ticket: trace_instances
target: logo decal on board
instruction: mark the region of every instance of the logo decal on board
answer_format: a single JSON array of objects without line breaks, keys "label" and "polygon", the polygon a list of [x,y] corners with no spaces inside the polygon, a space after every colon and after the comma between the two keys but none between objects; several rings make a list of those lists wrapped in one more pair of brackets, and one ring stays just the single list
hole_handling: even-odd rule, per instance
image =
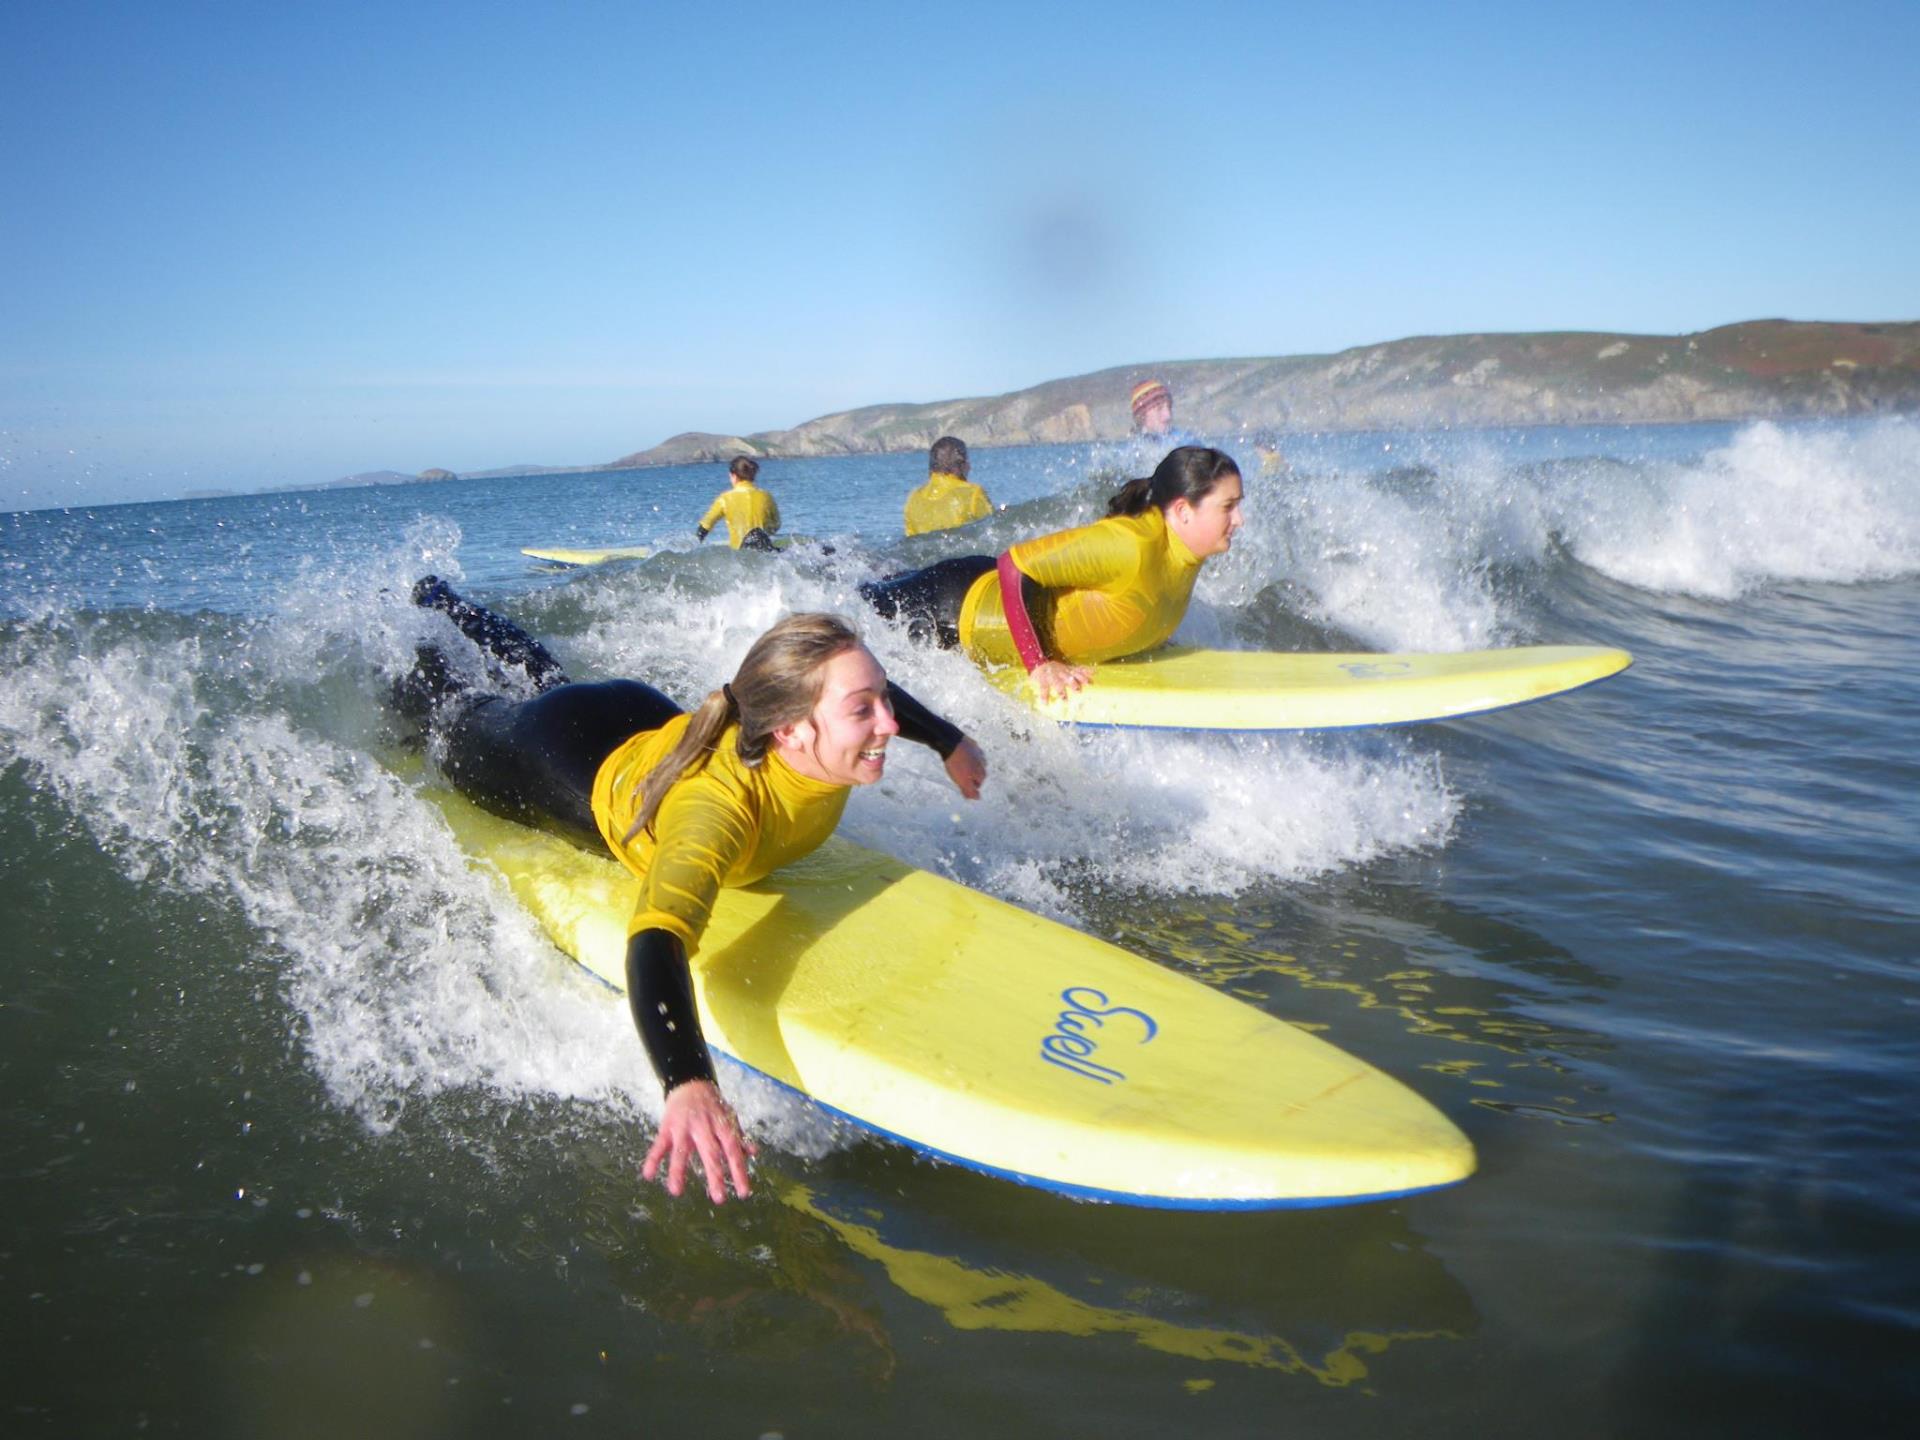
[{"label": "logo decal on board", "polygon": [[1343,663],[1338,667],[1356,679],[1364,680],[1380,679],[1406,673],[1412,668],[1409,662],[1388,660],[1366,660]]},{"label": "logo decal on board", "polygon": [[1053,1030],[1039,1043],[1042,1060],[1105,1086],[1127,1079],[1123,1071],[1093,1060],[1103,1036],[1096,1038],[1092,1031],[1104,1031],[1109,1020],[1122,1020],[1124,1032],[1138,1028],[1137,1044],[1146,1044],[1156,1037],[1160,1025],[1142,1009],[1112,1004],[1106,994],[1090,986],[1069,986],[1059,996],[1068,1006],[1057,1018]]}]

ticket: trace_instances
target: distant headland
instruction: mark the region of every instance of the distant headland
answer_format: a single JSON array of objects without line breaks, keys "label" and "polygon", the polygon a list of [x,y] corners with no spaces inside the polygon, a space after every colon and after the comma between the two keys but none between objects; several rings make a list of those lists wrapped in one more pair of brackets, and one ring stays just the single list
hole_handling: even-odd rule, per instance
[{"label": "distant headland", "polygon": [[[734,435],[690,431],[600,465],[523,466],[465,474],[468,479],[530,473],[572,473],[720,461],[741,454],[777,458],[920,450],[947,433],[981,446],[1117,440],[1129,434],[1128,390],[1141,379],[1158,376],[1172,388],[1180,429],[1208,435],[1553,425],[1651,424],[1693,421],[1857,416],[1920,410],[1920,322],[1811,322],[1761,319],[1683,335],[1553,332],[1414,337],[1322,355],[1157,362],[1129,365],[1045,383],[994,397],[876,405],[825,415],[789,429]],[[444,470],[384,477],[386,481],[455,479]],[[340,483],[381,483],[356,476]]]}]

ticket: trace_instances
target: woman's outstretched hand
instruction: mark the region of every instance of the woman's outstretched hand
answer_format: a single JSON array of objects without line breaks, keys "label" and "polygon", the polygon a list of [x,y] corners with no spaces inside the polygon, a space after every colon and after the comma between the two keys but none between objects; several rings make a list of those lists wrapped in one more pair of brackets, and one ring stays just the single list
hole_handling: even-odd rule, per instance
[{"label": "woman's outstretched hand", "polygon": [[1030,680],[1041,701],[1050,700],[1056,697],[1063,698],[1087,685],[1092,680],[1093,672],[1089,667],[1069,664],[1063,661],[1048,660],[1034,667],[1030,674]]},{"label": "woman's outstretched hand", "polygon": [[986,758],[979,745],[970,737],[964,737],[943,763],[952,782],[964,797],[970,800],[978,800],[987,774]]},{"label": "woman's outstretched hand", "polygon": [[668,1092],[659,1132],[642,1165],[642,1179],[653,1181],[665,1163],[664,1186],[675,1198],[683,1193],[689,1157],[697,1156],[711,1202],[724,1204],[728,1179],[735,1195],[742,1199],[749,1197],[748,1158],[757,1154],[757,1147],[743,1135],[736,1117],[713,1082],[689,1079]]}]

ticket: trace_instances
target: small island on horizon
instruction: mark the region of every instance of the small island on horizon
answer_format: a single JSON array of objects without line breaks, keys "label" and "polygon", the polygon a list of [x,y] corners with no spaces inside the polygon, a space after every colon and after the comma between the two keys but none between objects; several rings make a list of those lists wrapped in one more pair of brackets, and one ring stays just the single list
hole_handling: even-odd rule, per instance
[{"label": "small island on horizon", "polygon": [[921,450],[947,433],[982,447],[1120,440],[1130,434],[1129,390],[1142,379],[1161,378],[1174,390],[1180,429],[1200,434],[1284,437],[1287,433],[1570,425],[1644,424],[1858,416],[1920,411],[1920,322],[1840,322],[1767,319],[1677,335],[1566,331],[1413,337],[1322,355],[1152,362],[1124,365],[993,396],[930,402],[877,404],[821,416],[793,427],[738,435],[689,431],[604,463],[564,465],[520,464],[481,471],[375,471],[298,489],[611,471],[724,461],[741,454],[773,459]]}]

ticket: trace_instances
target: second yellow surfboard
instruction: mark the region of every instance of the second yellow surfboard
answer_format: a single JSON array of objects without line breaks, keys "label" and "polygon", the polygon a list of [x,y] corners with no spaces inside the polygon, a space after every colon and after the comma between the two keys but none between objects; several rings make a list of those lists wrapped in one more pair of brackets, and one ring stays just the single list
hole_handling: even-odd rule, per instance
[{"label": "second yellow surfboard", "polygon": [[1066,699],[1035,700],[1028,677],[1015,666],[988,672],[995,685],[1054,719],[1087,725],[1198,730],[1302,730],[1404,724],[1487,712],[1560,694],[1617,674],[1632,662],[1624,650],[1590,646],[1535,646],[1452,653],[1361,654],[1230,651],[1170,647],[1095,667],[1092,682]]}]

